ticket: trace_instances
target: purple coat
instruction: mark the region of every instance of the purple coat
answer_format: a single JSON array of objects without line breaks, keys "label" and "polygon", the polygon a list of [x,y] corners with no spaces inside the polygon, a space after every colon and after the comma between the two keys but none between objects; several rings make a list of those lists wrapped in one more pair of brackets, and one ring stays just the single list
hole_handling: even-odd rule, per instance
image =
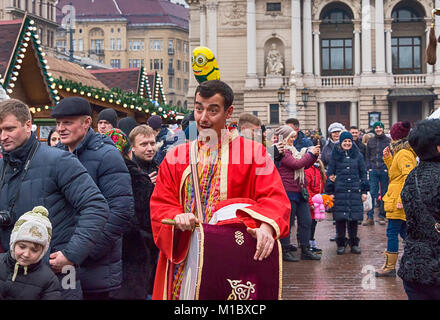
[{"label": "purple coat", "polygon": [[[310,167],[317,161],[317,157],[307,151],[301,159],[295,159],[292,155],[291,151],[287,150],[284,153],[284,157],[282,158],[281,163],[278,169],[286,192],[301,192],[301,186],[298,179],[294,181],[294,171],[298,169],[302,168],[306,169]],[[304,175],[304,185],[308,184]]]}]

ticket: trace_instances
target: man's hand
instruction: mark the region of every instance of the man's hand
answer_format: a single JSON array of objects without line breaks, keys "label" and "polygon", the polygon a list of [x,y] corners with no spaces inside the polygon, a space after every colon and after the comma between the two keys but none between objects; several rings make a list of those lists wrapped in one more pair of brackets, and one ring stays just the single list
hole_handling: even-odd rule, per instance
[{"label": "man's hand", "polygon": [[74,265],[74,263],[73,263],[67,259],[61,251],[57,251],[57,252],[50,254],[50,260],[49,262],[52,269],[54,273],[59,273],[61,272],[63,267],[67,265]]},{"label": "man's hand", "polygon": [[397,209],[403,209],[403,204],[398,202],[397,203]]},{"label": "man's hand", "polygon": [[192,231],[195,227],[195,225],[199,223],[199,221],[195,216],[193,213],[182,213],[177,215],[176,215],[174,219],[175,221],[175,227],[182,231],[186,231],[188,230]]},{"label": "man's hand", "polygon": [[362,202],[365,202],[367,199],[367,194],[362,194]]},{"label": "man's hand", "polygon": [[155,171],[153,172],[149,174],[148,174],[152,183],[155,185],[156,184],[157,172]]},{"label": "man's hand", "polygon": [[336,178],[336,176],[335,175],[331,175],[330,177],[329,175],[329,180],[333,182],[335,182]]},{"label": "man's hand", "polygon": [[247,232],[253,236],[256,240],[257,238],[256,252],[254,256],[254,260],[258,260],[261,261],[266,258],[270,255],[273,249],[274,243],[275,241],[273,237],[273,229],[268,223],[262,222],[260,227],[252,229],[253,228],[247,228]]}]

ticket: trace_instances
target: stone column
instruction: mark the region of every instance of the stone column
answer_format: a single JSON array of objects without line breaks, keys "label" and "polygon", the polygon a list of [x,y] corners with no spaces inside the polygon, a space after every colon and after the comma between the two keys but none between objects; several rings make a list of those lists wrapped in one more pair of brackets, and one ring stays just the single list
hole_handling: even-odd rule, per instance
[{"label": "stone column", "polygon": [[358,112],[357,101],[351,101],[350,112],[350,125],[353,126],[358,126]]},{"label": "stone column", "polygon": [[362,73],[371,73],[371,15],[371,9],[370,0],[362,0]]},{"label": "stone column", "polygon": [[218,3],[213,1],[206,4],[207,12],[207,21],[209,21],[208,32],[208,38],[207,42],[208,46],[214,54],[216,57],[217,53],[217,9]]},{"label": "stone column", "polygon": [[376,29],[375,33],[376,51],[376,72],[381,73],[385,73],[385,51],[384,28],[384,15],[383,0],[375,0],[375,23]]},{"label": "stone column", "polygon": [[386,43],[386,71],[388,74],[392,74],[392,19],[386,19],[385,22]]},{"label": "stone column", "polygon": [[358,76],[361,72],[361,52],[360,33],[361,33],[360,28],[360,21],[357,21],[353,20],[354,29],[353,34],[354,32],[354,74]]},{"label": "stone column", "polygon": [[321,66],[320,57],[320,31],[319,33],[320,20],[316,21],[313,21],[313,30],[314,46],[313,51],[314,49],[314,73],[316,76],[320,76],[320,70]]},{"label": "stone column", "polygon": [[397,101],[395,100],[392,101],[391,116],[391,123],[393,124],[397,122],[398,122],[398,114]]},{"label": "stone column", "polygon": [[[432,19],[430,18],[425,18],[426,26],[426,47],[428,46],[429,40],[429,36],[431,24]],[[433,73],[433,66],[427,63],[426,66],[426,73],[429,74]]]},{"label": "stone column", "polygon": [[292,61],[293,67],[296,73],[301,74],[302,72],[302,50],[301,31],[300,33],[301,27],[301,7],[300,0],[292,0],[291,3],[292,8],[291,9],[291,39],[292,39],[291,43]]},{"label": "stone column", "polygon": [[204,5],[200,5],[200,46],[206,46],[206,6]]},{"label": "stone column", "polygon": [[326,113],[326,109],[325,102],[318,102],[319,108],[319,127],[324,136],[327,136],[327,124]]},{"label": "stone column", "polygon": [[304,74],[313,74],[313,52],[312,27],[311,1],[312,0],[304,0],[303,5],[303,28],[304,50]]},{"label": "stone column", "polygon": [[257,77],[256,44],[256,17],[255,15],[256,11],[255,4],[255,0],[247,0],[247,76],[253,77]]}]

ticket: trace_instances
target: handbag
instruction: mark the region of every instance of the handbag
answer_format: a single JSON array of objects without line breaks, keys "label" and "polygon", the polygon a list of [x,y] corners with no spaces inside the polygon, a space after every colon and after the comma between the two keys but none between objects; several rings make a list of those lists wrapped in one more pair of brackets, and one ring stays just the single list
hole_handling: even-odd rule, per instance
[{"label": "handbag", "polygon": [[369,212],[372,208],[372,200],[371,193],[369,192],[367,192],[367,197],[366,201],[363,202],[363,208],[364,212]]},{"label": "handbag", "polygon": [[[272,300],[281,299],[282,279],[281,244],[277,239],[270,256],[261,261],[254,261],[254,257],[256,245],[256,240],[246,231],[247,227],[242,223],[228,224],[210,224],[236,217],[236,210],[253,205],[255,200],[239,198],[220,201],[216,206],[216,210],[209,224],[200,223],[196,227],[191,236],[188,253],[185,259],[185,266],[182,277],[179,300]],[[194,187],[195,207],[198,220],[202,221],[202,209],[196,159],[197,141],[193,141],[190,149],[191,171]]]},{"label": "handbag", "polygon": [[302,186],[301,189],[301,195],[304,201],[307,202],[309,201],[309,193],[306,187]]}]

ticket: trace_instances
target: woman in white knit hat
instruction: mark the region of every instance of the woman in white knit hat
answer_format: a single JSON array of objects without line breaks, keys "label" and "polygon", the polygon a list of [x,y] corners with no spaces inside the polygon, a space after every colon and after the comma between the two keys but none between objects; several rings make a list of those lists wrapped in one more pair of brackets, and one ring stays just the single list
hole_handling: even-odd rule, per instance
[{"label": "woman in white knit hat", "polygon": [[24,214],[17,220],[12,231],[10,239],[10,251],[5,253],[0,254],[0,299],[15,300],[56,300],[61,299],[61,287],[58,279],[47,264],[42,261],[49,247],[52,231],[52,225],[48,218],[49,214],[46,208],[39,206]]}]

